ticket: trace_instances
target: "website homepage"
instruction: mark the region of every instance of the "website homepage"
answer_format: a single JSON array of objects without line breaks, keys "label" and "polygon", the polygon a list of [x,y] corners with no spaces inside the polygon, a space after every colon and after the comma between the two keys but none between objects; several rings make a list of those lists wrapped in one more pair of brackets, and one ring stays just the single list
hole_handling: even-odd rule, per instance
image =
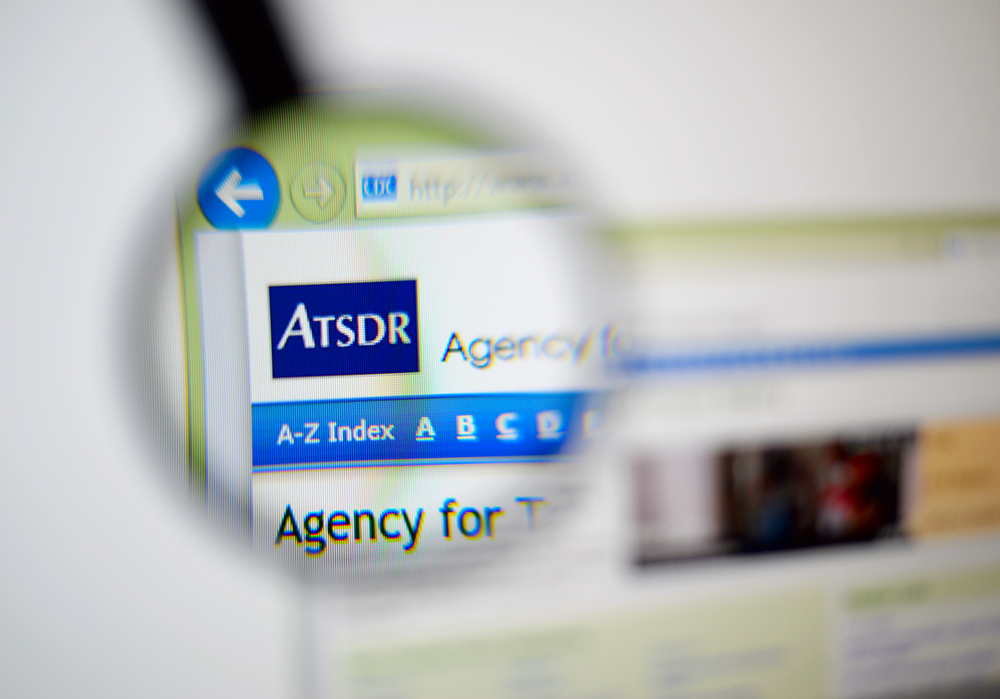
[{"label": "website homepage", "polygon": [[[579,243],[583,216],[556,204],[566,179],[520,155],[330,154],[329,163],[260,165],[263,156],[234,148],[248,179],[237,182],[228,163],[207,166],[205,219],[182,231],[188,319],[192,464],[204,463],[204,501],[259,552],[337,586],[339,595],[301,595],[306,614],[320,628],[307,649],[326,668],[324,691],[358,697],[464,695],[472,685],[484,696],[851,697],[895,696],[1000,684],[1000,292],[1000,221],[998,217],[806,222],[650,223],[611,230],[602,261],[619,273],[607,287]],[[249,227],[219,195],[262,196],[259,226]],[[291,204],[277,185],[290,180]]]}]

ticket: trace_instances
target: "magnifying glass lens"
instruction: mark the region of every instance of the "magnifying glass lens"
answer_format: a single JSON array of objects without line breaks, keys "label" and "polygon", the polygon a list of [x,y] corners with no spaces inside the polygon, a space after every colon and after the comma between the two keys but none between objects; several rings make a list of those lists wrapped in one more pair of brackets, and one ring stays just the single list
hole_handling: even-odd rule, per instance
[{"label": "magnifying glass lens", "polygon": [[582,482],[581,450],[596,432],[601,416],[592,396],[603,352],[594,258],[587,233],[591,220],[579,204],[574,177],[549,154],[473,124],[370,96],[311,99],[241,124],[202,165],[195,182],[181,191],[178,212],[179,261],[163,265],[165,278],[180,274],[180,296],[164,291],[157,307],[182,314],[183,333],[159,335],[159,356],[169,356],[166,345],[183,346],[183,375],[160,359],[143,385],[166,399],[175,426],[183,425],[186,480],[191,495],[259,553],[311,575],[353,579],[386,579],[494,558],[513,545],[539,536],[569,508]]}]

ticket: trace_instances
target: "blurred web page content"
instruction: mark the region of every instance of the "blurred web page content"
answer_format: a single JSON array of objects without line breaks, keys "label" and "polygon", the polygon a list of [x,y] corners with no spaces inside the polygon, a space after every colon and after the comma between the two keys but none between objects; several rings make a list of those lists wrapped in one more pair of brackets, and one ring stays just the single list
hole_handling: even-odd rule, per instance
[{"label": "blurred web page content", "polygon": [[[386,645],[386,629],[404,630],[406,621],[360,619],[347,662],[352,696],[375,697],[386,691],[429,697],[454,695],[453,687],[474,685],[502,694],[511,688],[554,696],[600,694],[645,697],[889,697],[997,686],[1000,678],[1000,410],[1000,259],[992,252],[1000,238],[1000,219],[981,221],[938,221],[637,227],[618,238],[632,314],[615,320],[627,352],[610,356],[624,387],[610,416],[614,444],[606,453],[608,474],[623,494],[620,510],[599,496],[550,555],[577,579],[601,580],[583,609],[561,601],[556,582],[546,612],[490,617],[473,605],[516,609],[516,592],[478,589],[474,602],[445,609],[425,637]],[[592,522],[600,522],[610,542],[602,555],[570,544],[594,536]],[[535,560],[503,579],[512,588],[542,562]]]},{"label": "blurred web page content", "polygon": [[[912,539],[995,531],[1000,527],[1000,313],[992,299],[1000,298],[1000,261],[994,255],[954,255],[953,230],[900,232],[890,229],[854,238],[854,248],[831,255],[829,246],[850,234],[813,233],[793,238],[783,252],[772,236],[768,256],[703,255],[721,240],[703,239],[701,254],[662,261],[666,269],[639,263],[645,306],[632,320],[635,351],[622,362],[623,372],[637,380],[625,406],[633,447],[628,457],[635,503],[636,561],[649,565],[700,556],[771,551],[901,538]],[[893,245],[909,234],[909,246]]]}]

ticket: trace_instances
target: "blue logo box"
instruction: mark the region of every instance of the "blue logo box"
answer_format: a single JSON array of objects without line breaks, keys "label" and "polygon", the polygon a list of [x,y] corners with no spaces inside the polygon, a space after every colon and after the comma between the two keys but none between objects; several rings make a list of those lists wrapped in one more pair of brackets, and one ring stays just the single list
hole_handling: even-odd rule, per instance
[{"label": "blue logo box", "polygon": [[420,371],[417,290],[417,280],[378,282],[273,286],[269,287],[272,378],[414,373]]}]

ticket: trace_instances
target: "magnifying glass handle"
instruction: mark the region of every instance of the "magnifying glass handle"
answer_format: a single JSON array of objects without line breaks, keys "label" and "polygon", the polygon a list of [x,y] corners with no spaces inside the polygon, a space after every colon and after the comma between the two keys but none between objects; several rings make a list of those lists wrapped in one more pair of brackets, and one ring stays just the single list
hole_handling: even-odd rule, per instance
[{"label": "magnifying glass handle", "polygon": [[300,94],[302,85],[301,72],[288,48],[288,41],[274,21],[275,13],[267,0],[193,0],[193,4],[201,10],[209,24],[240,86],[245,107],[250,111],[265,109]]}]

